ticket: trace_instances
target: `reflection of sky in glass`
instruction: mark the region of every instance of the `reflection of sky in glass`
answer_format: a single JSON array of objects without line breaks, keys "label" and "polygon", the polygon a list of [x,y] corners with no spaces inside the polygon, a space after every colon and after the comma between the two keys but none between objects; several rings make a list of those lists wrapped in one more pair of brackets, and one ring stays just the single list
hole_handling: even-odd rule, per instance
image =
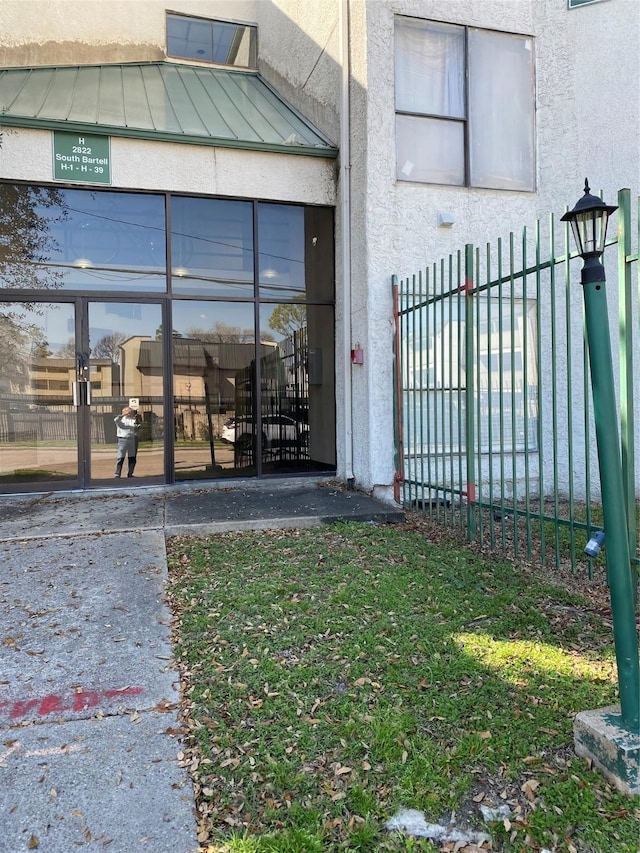
[{"label": "reflection of sky in glass", "polygon": [[254,314],[253,303],[198,302],[187,302],[181,301],[173,303],[173,330],[186,337],[189,330],[198,329],[202,331],[216,331],[216,324],[221,324],[217,327],[225,326],[230,329],[238,329],[242,332],[250,331],[253,337],[254,331]]},{"label": "reflection of sky in glass", "polygon": [[[14,226],[17,234],[0,236],[0,262],[4,259],[3,286],[45,289],[75,289],[86,291],[126,289],[141,292],[166,292],[165,196],[100,190],[55,189],[47,193],[38,188],[7,185],[8,202],[20,209],[22,227]],[[173,291],[183,295],[253,298],[255,253],[254,238],[254,203],[249,201],[171,196],[171,279]],[[305,208],[297,205],[258,203],[260,298],[304,299],[306,286],[305,263]]]},{"label": "reflection of sky in glass", "polygon": [[254,258],[253,253],[253,206],[251,202],[198,198],[174,197],[171,206],[172,286],[173,292],[192,295],[233,296],[253,297]]},{"label": "reflection of sky in glass", "polygon": [[258,209],[260,293],[262,297],[303,297],[305,292],[305,272],[304,211],[302,207],[273,204],[260,204]]},{"label": "reflection of sky in glass", "polygon": [[98,267],[121,266],[141,267],[161,271],[165,266],[165,241],[164,199],[153,195],[72,190],[64,190],[62,211],[51,208],[38,211],[39,215],[49,220],[49,231],[57,240],[58,252],[51,252],[50,261],[72,263],[85,260]]},{"label": "reflection of sky in glass", "polygon": [[75,313],[73,305],[57,303],[59,304],[38,304],[38,314],[24,306],[0,306],[0,314],[8,309],[13,312],[18,312],[25,323],[36,326],[42,330],[43,336],[50,348],[54,352],[67,345],[70,339],[74,337],[75,323]]},{"label": "reflection of sky in glass", "polygon": [[[245,67],[254,65],[255,27],[216,21],[197,19],[179,15],[167,15],[167,49],[169,55],[183,58]],[[239,45],[243,45],[242,51]]]},{"label": "reflection of sky in glass", "polygon": [[58,287],[90,290],[109,288],[115,285],[124,285],[133,290],[165,290],[165,232],[164,199],[160,196],[98,191],[60,190],[61,206],[34,205],[34,227],[31,239],[36,249],[30,254],[35,264],[33,270],[38,286],[50,286],[53,271],[62,277]]},{"label": "reflection of sky in glass", "polygon": [[156,332],[162,323],[160,306],[156,304],[122,303],[107,303],[97,302],[89,304],[90,342],[92,346],[102,337],[111,334],[115,331],[128,337],[141,336],[155,338]]}]

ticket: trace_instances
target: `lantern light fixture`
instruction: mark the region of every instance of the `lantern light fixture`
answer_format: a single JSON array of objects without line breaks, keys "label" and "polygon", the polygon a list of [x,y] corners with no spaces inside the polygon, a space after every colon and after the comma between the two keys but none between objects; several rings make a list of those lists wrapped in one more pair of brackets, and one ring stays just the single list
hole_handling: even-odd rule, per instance
[{"label": "lantern light fixture", "polygon": [[570,222],[579,254],[584,260],[598,257],[604,252],[607,226],[610,214],[617,210],[617,206],[606,205],[602,199],[591,194],[587,179],[585,178],[584,194],[575,205],[573,209],[562,216],[560,220]]}]

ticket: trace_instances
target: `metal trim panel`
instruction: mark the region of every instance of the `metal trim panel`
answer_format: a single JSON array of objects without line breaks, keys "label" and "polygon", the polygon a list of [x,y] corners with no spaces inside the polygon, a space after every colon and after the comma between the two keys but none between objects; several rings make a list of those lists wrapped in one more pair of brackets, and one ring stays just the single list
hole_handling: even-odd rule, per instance
[{"label": "metal trim panel", "polygon": [[142,62],[108,65],[0,69],[0,121],[3,125],[89,133],[254,150],[300,154],[332,158],[337,157],[337,148],[256,73],[165,62],[153,63]]}]

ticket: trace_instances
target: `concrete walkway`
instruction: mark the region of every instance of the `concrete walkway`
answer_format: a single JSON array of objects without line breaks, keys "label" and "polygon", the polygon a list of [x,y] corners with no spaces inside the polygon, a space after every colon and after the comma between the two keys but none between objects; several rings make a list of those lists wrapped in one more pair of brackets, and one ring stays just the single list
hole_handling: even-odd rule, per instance
[{"label": "concrete walkway", "polygon": [[191,782],[177,758],[180,748],[177,718],[179,687],[177,672],[171,667],[170,616],[163,599],[167,568],[164,536],[214,533],[228,530],[305,527],[344,518],[380,523],[401,521],[402,513],[363,494],[345,491],[328,481],[291,481],[203,487],[148,489],[0,497],[0,833],[0,853],[16,853],[36,849],[45,853],[69,853],[75,849],[107,850],[111,853],[191,853],[197,849]]}]

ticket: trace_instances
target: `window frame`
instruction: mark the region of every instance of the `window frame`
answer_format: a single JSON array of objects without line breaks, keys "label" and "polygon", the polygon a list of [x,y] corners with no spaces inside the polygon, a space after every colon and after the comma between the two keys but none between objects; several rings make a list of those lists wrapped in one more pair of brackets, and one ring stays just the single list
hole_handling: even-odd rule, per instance
[{"label": "window frame", "polygon": [[[430,18],[419,18],[414,16],[398,14],[394,16],[394,95],[396,182],[401,183],[415,183],[425,185],[441,186],[498,191],[533,193],[537,191],[536,96],[536,64],[534,51],[531,72],[531,158],[531,186],[526,188],[522,187],[488,187],[482,184],[474,184],[471,175],[473,135],[471,125],[471,85],[470,56],[471,50],[469,34],[471,30],[504,36],[510,36],[518,40],[529,39],[535,44],[533,36],[527,34],[457,23]],[[395,36],[397,23],[403,21],[426,25],[430,24],[456,28],[462,30],[463,58],[463,106],[464,116],[460,117],[443,113],[418,112],[398,108],[397,66],[398,60],[398,45]],[[461,164],[464,174],[462,183],[422,180],[401,177],[398,160],[398,117],[425,119],[446,123],[448,125],[462,125],[463,156]],[[584,2],[601,2],[601,0],[584,0]]]},{"label": "window frame", "polygon": [[[165,13],[165,35],[166,53],[168,58],[190,62],[200,62],[222,68],[242,70],[257,70],[258,50],[258,29],[257,24],[243,21],[219,18],[213,18],[168,10]],[[210,26],[212,36],[215,25],[231,26],[244,28],[250,32],[250,64],[244,65],[216,61],[214,57],[210,59],[187,56],[170,51],[169,47],[170,37],[170,19],[182,19],[186,21],[203,23]],[[214,42],[212,37],[212,46]]]},{"label": "window frame", "polygon": [[576,9],[586,5],[591,5],[596,3],[603,2],[603,0],[567,0],[567,6],[568,10]]}]

